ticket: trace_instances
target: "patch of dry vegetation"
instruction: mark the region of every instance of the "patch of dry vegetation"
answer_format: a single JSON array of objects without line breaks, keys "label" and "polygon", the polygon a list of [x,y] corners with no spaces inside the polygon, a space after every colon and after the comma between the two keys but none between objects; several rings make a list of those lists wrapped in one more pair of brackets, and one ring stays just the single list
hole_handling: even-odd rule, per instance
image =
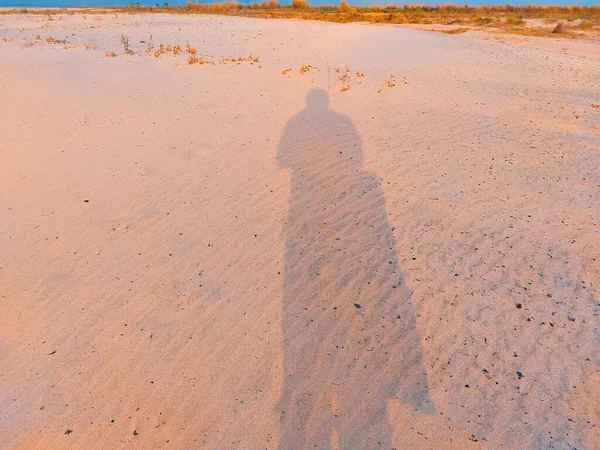
[{"label": "patch of dry vegetation", "polygon": [[350,7],[350,5],[345,1],[341,1],[339,8],[341,14],[342,13],[357,13],[357,9],[355,8]]},{"label": "patch of dry vegetation", "polygon": [[[309,64],[307,65],[302,65],[300,69],[300,74],[305,75],[303,74],[309,73],[313,70],[318,70],[317,68]],[[282,72],[285,74],[286,72],[287,71]],[[288,70],[292,70],[290,69],[285,69]]]},{"label": "patch of dry vegetation", "polygon": [[395,81],[395,77],[394,75],[390,75],[390,77],[383,83],[381,87],[378,91],[378,93],[382,93],[384,89],[389,88],[395,87],[396,86]]},{"label": "patch of dry vegetation", "polygon": [[[219,14],[266,18],[286,18],[327,21],[340,23],[353,22],[386,23],[394,24],[453,25],[453,29],[435,30],[451,34],[461,34],[471,28],[484,28],[489,27],[502,32],[548,36],[573,32],[600,34],[600,6],[554,6],[532,5],[515,6],[509,5],[471,6],[442,5],[438,6],[421,5],[387,6],[352,6],[345,0],[337,6],[309,6],[305,0],[293,0],[291,6],[281,6],[272,0],[268,3],[241,4],[234,2],[207,4],[189,3],[181,7],[167,7],[133,6],[118,8],[123,12],[161,12],[185,14]],[[546,27],[538,25],[532,23],[546,21]],[[562,22],[555,33],[552,29]]]},{"label": "patch of dry vegetation", "polygon": [[470,30],[472,28],[468,27],[459,27],[461,28],[445,29],[436,29],[431,31],[439,32],[452,35],[455,34],[462,34]]},{"label": "patch of dry vegetation", "polygon": [[[390,76],[382,85],[378,91],[378,93],[381,93],[386,89],[392,88],[396,86],[397,81],[395,76],[394,75],[390,75]],[[408,80],[404,77],[403,76],[400,82],[404,84],[404,85],[408,85]]]},{"label": "patch of dry vegetation", "polygon": [[130,47],[129,43],[129,39],[123,34],[121,34],[121,39],[120,41],[123,46],[124,50],[124,53],[129,55],[133,55],[133,52]]},{"label": "patch of dry vegetation", "polygon": [[[46,43],[51,44],[66,44],[67,41],[65,40],[61,40],[53,38],[55,37],[50,36],[45,39],[45,41]],[[38,35],[36,35],[36,40],[41,40],[41,37]]]},{"label": "patch of dry vegetation", "polygon": [[[233,2],[214,3],[210,4],[188,3],[183,6],[152,6],[132,5],[119,7],[97,8],[85,8],[84,11],[91,14],[142,13],[199,14],[212,14],[231,15],[262,18],[285,18],[326,21],[339,23],[354,22],[385,23],[393,24],[452,25],[453,28],[434,30],[451,34],[459,34],[471,29],[483,28],[509,33],[542,36],[552,36],[563,35],[571,37],[590,35],[600,35],[600,5],[588,6],[501,5],[475,6],[440,5],[436,6],[425,5],[383,6],[352,6],[345,0],[337,6],[310,6],[306,0],[292,0],[291,6],[282,6],[275,0],[264,0],[260,3],[244,4]],[[74,9],[42,10],[14,9],[12,10],[0,10],[0,14],[28,13],[44,15],[48,17],[58,14],[74,14]]]}]

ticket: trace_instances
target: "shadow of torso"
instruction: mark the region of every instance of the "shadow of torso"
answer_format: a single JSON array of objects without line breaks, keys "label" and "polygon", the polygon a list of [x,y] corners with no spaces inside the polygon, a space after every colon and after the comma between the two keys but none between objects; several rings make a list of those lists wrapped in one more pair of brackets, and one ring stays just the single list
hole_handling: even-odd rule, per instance
[{"label": "shadow of torso", "polygon": [[285,263],[282,323],[284,354],[284,371],[280,406],[281,422],[280,448],[336,447],[351,448],[391,447],[391,433],[386,406],[388,400],[397,399],[423,412],[431,409],[421,347],[409,291],[406,287],[397,260],[395,238],[388,222],[383,192],[375,175],[363,170],[361,141],[351,120],[329,109],[326,94],[320,90],[312,100],[309,93],[308,107],[288,122],[281,139],[278,156],[280,166],[291,169],[290,212],[284,229],[285,243]]}]

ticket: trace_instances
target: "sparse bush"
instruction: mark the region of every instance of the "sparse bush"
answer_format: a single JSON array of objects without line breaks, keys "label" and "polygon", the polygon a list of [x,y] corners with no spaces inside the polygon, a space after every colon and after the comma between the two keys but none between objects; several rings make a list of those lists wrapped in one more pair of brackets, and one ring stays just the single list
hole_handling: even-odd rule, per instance
[{"label": "sparse bush", "polygon": [[133,55],[133,52],[130,47],[129,43],[129,39],[123,34],[121,34],[121,44],[123,45],[124,49],[124,53],[129,55]]},{"label": "sparse bush", "polygon": [[346,1],[341,1],[339,8],[340,12],[343,13],[347,13],[352,12],[352,8],[350,7]]},{"label": "sparse bush", "polygon": [[303,0],[292,0],[292,8],[297,9],[306,9],[308,8],[308,4],[307,1]]}]

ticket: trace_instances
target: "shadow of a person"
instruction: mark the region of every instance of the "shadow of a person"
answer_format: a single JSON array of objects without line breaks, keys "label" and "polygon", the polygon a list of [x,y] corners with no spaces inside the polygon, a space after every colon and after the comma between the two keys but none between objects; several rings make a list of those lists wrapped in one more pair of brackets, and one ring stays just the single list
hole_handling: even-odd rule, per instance
[{"label": "shadow of a person", "polygon": [[387,401],[396,399],[420,412],[433,411],[424,368],[422,348],[411,301],[411,293],[406,287],[397,260],[395,239],[388,223],[383,192],[375,175],[363,170],[361,142],[352,120],[329,109],[328,93],[315,88],[307,94],[307,107],[287,123],[278,148],[279,165],[291,170],[291,184],[289,217],[284,227],[285,245],[284,287],[282,311],[282,328],[284,352],[283,377],[280,404],[280,448],[392,448],[392,435],[387,413]]}]

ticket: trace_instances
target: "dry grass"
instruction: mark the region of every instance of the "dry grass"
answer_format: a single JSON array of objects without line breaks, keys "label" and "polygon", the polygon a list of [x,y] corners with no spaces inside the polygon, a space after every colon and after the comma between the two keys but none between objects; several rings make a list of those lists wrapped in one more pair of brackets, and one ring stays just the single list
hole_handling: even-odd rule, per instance
[{"label": "dry grass", "polygon": [[[378,93],[381,93],[386,89],[392,88],[396,86],[397,81],[395,76],[394,75],[390,75],[390,76],[382,85],[378,91]],[[406,86],[408,83],[406,77],[402,77],[402,78],[401,82],[405,84]]]},{"label": "dry grass", "polygon": [[461,34],[466,32],[470,30],[472,28],[466,27],[463,27],[459,28],[450,29],[442,30],[431,30],[433,31],[440,32],[446,34]]},{"label": "dry grass", "polygon": [[[45,39],[45,42],[49,44],[65,44],[66,42],[66,40],[60,40],[56,39],[51,36],[49,36],[49,37]],[[37,39],[39,38],[39,34],[36,38]]]},{"label": "dry grass", "polygon": [[129,38],[127,37],[123,34],[121,34],[121,40],[120,38],[121,44],[122,44],[124,49],[124,53],[129,55],[133,55],[133,52],[130,47],[129,42]]},{"label": "dry grass", "polygon": [[[436,30],[450,34],[456,34],[466,31],[467,26],[472,29],[483,28],[490,28],[500,32],[541,36],[555,36],[559,34],[574,37],[581,35],[600,34],[600,5],[588,6],[554,6],[532,5],[515,6],[509,5],[471,6],[444,5],[436,6],[423,5],[385,6],[352,6],[345,0],[337,6],[309,6],[306,0],[292,0],[292,6],[282,6],[275,0],[264,0],[260,3],[244,4],[233,2],[214,3],[210,4],[188,3],[184,6],[148,6],[136,5],[102,8],[86,8],[82,10],[90,14],[146,13],[193,14],[216,14],[263,18],[283,18],[328,21],[340,23],[353,22],[386,23],[393,24],[454,25],[453,30]],[[14,10],[1,10],[0,14],[19,14],[24,13],[50,16],[58,14],[72,14],[83,11],[70,9],[42,10],[12,9]]]},{"label": "dry grass", "polygon": [[[259,62],[259,56],[250,55],[246,57],[239,57],[223,58],[215,61],[212,57],[198,57],[196,48],[190,46],[189,42],[186,42],[185,49],[181,44],[167,45],[160,43],[156,49],[152,44],[152,37],[151,35],[149,41],[141,40],[139,44],[148,44],[145,53],[157,58],[170,53],[176,57],[180,55],[187,54],[187,61],[188,65],[199,64],[201,65],[206,64],[210,65],[223,64],[233,64],[240,65],[245,62],[247,62],[253,65]],[[133,55],[134,53],[129,43],[129,38],[121,33],[120,41],[125,54]],[[117,56],[113,51],[104,56],[111,57]],[[142,50],[137,53],[142,56]],[[36,39],[41,40],[39,34]],[[259,64],[258,68],[263,68]],[[312,69],[312,66],[307,66]]]},{"label": "dry grass", "polygon": [[[300,69],[300,73],[303,74],[309,73],[313,70],[316,70],[317,68],[309,64],[310,65],[302,65]],[[286,73],[286,71],[283,72]]]},{"label": "dry grass", "polygon": [[556,25],[552,31],[553,34],[564,33],[565,31],[565,22],[563,21],[559,21]]}]

